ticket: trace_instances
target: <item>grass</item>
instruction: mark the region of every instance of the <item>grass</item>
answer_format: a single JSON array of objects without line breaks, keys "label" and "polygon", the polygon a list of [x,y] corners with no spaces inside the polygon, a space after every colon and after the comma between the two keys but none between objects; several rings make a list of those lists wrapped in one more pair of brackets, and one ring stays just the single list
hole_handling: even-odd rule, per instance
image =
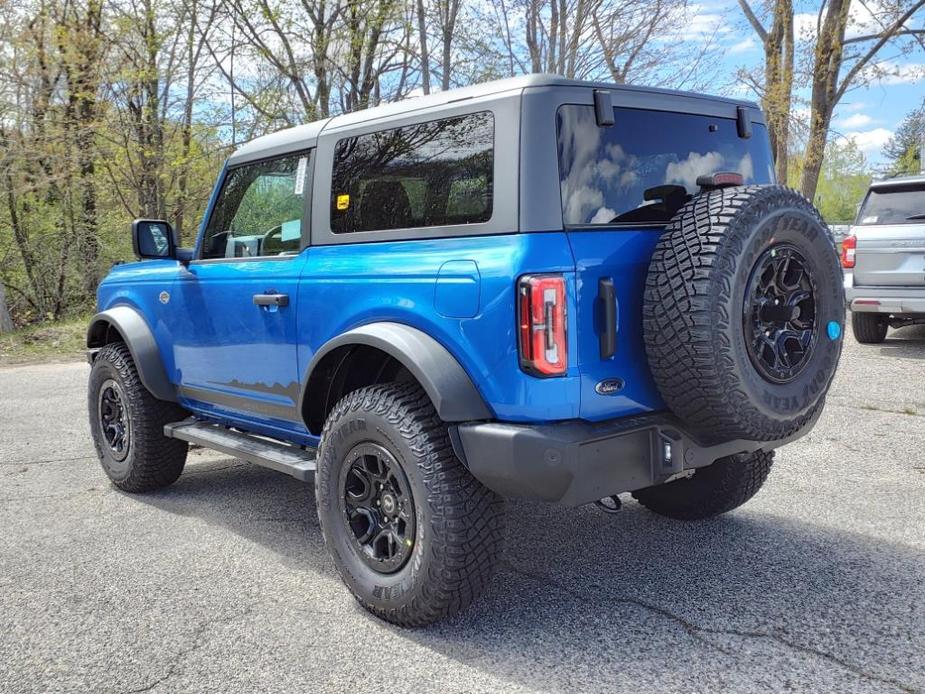
[{"label": "grass", "polygon": [[86,332],[89,316],[85,316],[54,323],[44,323],[26,327],[0,336],[0,366],[57,361],[72,361],[82,359],[84,355]]}]

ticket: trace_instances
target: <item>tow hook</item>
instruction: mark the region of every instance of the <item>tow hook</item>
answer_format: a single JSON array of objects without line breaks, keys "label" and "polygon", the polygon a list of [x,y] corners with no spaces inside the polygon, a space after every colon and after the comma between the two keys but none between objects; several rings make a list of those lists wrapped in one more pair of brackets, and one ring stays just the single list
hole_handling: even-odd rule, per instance
[{"label": "tow hook", "polygon": [[612,495],[593,502],[596,506],[606,513],[611,514],[617,514],[622,508],[622,503],[618,495]]}]

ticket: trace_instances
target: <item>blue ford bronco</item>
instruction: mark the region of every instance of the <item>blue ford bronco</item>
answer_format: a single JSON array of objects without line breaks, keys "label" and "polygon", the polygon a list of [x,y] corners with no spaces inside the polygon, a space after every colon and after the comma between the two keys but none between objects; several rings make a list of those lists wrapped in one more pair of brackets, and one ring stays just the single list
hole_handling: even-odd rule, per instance
[{"label": "blue ford bronco", "polygon": [[699,95],[534,75],[454,90],[330,118],[258,138],[234,151],[219,176],[193,249],[181,248],[168,221],[136,220],[131,227],[137,262],[115,266],[98,290],[99,311],[89,324],[89,413],[93,440],[104,470],[117,488],[141,493],[170,485],[181,475],[190,442],[314,483],[320,525],[337,569],[358,602],[383,619],[407,627],[430,623],[465,608],[488,584],[503,536],[503,497],[525,497],[576,506],[596,501],[614,510],[626,491],[651,511],[676,519],[699,519],[735,509],[756,493],[770,472],[774,449],[808,432],[819,415],[840,355],[844,313],[843,280],[829,231],[813,206],[796,192],[775,184],[769,140],[761,111],[753,104]]}]

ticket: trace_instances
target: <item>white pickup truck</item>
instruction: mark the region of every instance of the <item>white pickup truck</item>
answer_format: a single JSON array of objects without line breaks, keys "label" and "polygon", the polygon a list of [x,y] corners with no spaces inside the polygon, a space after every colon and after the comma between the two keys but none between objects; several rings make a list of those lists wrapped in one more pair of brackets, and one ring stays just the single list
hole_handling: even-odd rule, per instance
[{"label": "white pickup truck", "polygon": [[841,251],[846,299],[851,313],[854,336],[860,343],[879,343],[885,339],[888,329],[925,322],[925,175],[892,178],[872,183],[860,209],[851,235],[844,239]]}]

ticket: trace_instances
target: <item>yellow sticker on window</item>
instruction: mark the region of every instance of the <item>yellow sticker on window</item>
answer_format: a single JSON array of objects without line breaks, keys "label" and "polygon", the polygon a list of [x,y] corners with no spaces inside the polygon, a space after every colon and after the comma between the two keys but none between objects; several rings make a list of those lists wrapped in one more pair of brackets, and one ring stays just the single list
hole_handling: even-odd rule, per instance
[{"label": "yellow sticker on window", "polygon": [[350,198],[349,194],[339,194],[336,199],[336,210],[342,211],[348,209],[350,202]]}]

